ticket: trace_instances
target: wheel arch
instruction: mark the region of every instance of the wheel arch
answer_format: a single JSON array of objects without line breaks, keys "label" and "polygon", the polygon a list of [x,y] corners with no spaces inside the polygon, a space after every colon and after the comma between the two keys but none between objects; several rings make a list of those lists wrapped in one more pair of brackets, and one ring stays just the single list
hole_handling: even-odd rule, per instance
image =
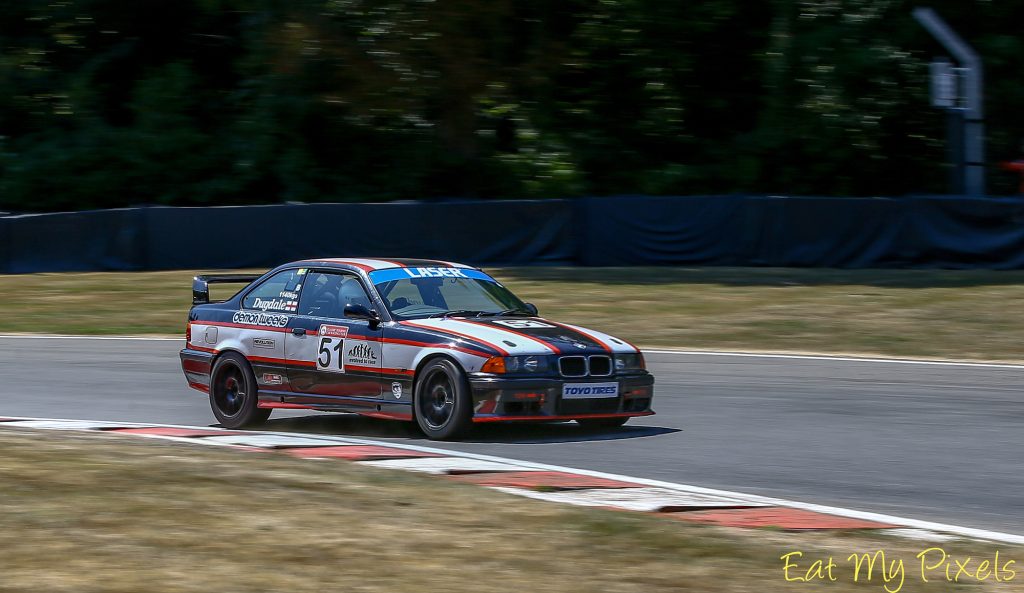
[{"label": "wheel arch", "polygon": [[416,365],[412,381],[412,398],[415,405],[420,374],[423,368],[432,361],[440,359],[446,359],[456,364],[464,373],[468,373],[465,367],[456,357],[447,352],[441,351],[427,353],[420,359]]},{"label": "wheel arch", "polygon": [[[473,394],[465,366],[457,357],[448,352],[432,352],[417,363],[413,378],[412,401],[413,420],[430,439],[449,440],[465,433],[472,428],[472,418],[474,414]],[[455,390],[453,394],[453,406],[443,424],[434,425],[422,416],[419,388],[420,381],[425,378],[423,373],[430,364],[440,362],[447,363],[455,368],[447,369],[442,364],[438,370],[451,378],[451,388]],[[453,371],[462,377],[453,376]]]},{"label": "wheel arch", "polygon": [[212,379],[213,370],[218,360],[219,360],[226,354],[233,353],[239,355],[252,369],[252,364],[247,357],[244,352],[234,347],[228,347],[223,349],[219,349],[210,361],[210,367],[211,381]]}]

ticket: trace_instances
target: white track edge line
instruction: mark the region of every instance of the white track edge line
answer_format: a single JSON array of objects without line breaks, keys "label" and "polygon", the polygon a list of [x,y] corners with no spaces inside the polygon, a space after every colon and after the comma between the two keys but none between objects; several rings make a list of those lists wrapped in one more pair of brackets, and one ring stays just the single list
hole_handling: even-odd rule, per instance
[{"label": "white track edge line", "polygon": [[[1020,535],[908,518],[884,514],[735,492],[617,474],[538,463],[507,458],[377,440],[345,437],[332,437],[318,434],[269,431],[253,431],[254,434],[269,434],[283,436],[332,439],[343,442],[381,446],[503,463],[547,471],[556,471],[665,488],[679,491],[745,499],[768,504],[817,512],[850,518],[954,534],[965,537],[1013,544],[1024,545],[1024,535]],[[159,427],[207,430],[218,427],[122,422],[110,421],[111,426],[139,427],[141,423],[148,427]],[[84,421],[81,419],[65,419],[4,416],[13,420]],[[85,420],[89,422],[108,422],[101,420]],[[194,442],[201,442],[202,438],[196,438]],[[191,440],[187,436],[182,438],[187,441]]]},{"label": "white track edge line", "polygon": [[[727,357],[784,359],[849,362],[878,363],[968,367],[1010,369],[1024,369],[1024,364],[923,359],[849,356],[822,354],[793,354],[745,351],[729,351],[647,348],[640,348],[643,353],[654,354],[710,356]],[[102,340],[117,341],[183,341],[185,337],[139,336],[103,336],[48,334],[0,334],[0,339],[14,338],[37,339]]]},{"label": "white track edge line", "polygon": [[57,339],[80,340],[96,340],[119,341],[180,341],[184,344],[184,337],[136,336],[100,336],[78,335],[46,334],[0,334],[0,339],[14,338],[29,339]]},{"label": "white track edge line", "polygon": [[820,354],[792,354],[693,350],[649,349],[641,349],[644,354],[663,354],[730,357],[786,359],[803,360],[878,363],[972,367],[1012,369],[1024,369],[1024,364],[934,360],[905,358],[863,357]]}]

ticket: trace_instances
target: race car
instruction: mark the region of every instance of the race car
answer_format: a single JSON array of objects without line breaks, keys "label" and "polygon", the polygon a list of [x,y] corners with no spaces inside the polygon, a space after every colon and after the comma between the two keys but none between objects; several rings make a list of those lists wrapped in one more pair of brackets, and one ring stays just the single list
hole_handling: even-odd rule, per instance
[{"label": "race car", "polygon": [[[464,434],[476,423],[574,420],[583,425],[611,427],[623,425],[630,417],[650,415],[654,381],[639,350],[627,341],[599,332],[540,318],[536,307],[519,299],[499,282],[478,268],[451,262],[413,259],[340,259],[330,258],[287,263],[261,275],[203,275],[193,279],[193,300],[180,359],[189,386],[208,394],[215,418],[225,427],[238,428],[264,423],[274,409],[304,409],[358,413],[366,416],[414,421],[430,439],[452,439]],[[209,285],[216,283],[244,283],[248,285],[227,301],[211,302]]]}]

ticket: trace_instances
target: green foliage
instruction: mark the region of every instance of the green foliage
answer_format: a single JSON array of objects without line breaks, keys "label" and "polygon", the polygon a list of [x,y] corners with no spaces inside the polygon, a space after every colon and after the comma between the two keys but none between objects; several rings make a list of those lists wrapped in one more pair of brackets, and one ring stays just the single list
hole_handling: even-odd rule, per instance
[{"label": "green foliage", "polygon": [[[379,200],[442,197],[556,197],[618,193],[687,194],[740,192],[839,195],[894,195],[945,190],[944,115],[927,105],[927,63],[942,52],[909,15],[915,4],[904,0],[708,0],[693,3],[656,0],[491,0],[142,0],[130,4],[111,0],[0,0],[0,208],[28,211],[120,206],[140,203],[191,204]],[[985,58],[990,162],[1018,158],[1024,131],[1023,37],[1024,1],[937,0],[932,4]],[[998,192],[1013,192],[1016,179],[993,168],[990,185]]]}]

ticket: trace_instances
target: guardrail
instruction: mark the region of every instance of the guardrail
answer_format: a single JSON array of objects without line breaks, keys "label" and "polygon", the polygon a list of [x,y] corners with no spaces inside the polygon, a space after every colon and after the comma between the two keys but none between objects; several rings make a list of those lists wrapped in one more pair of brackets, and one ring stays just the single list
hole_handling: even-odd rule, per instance
[{"label": "guardrail", "polygon": [[694,196],[676,197],[616,196],[568,200],[488,201],[362,204],[299,204],[227,207],[153,207],[0,217],[0,273],[24,273],[66,271],[260,268],[300,258],[331,256],[421,257],[463,261],[480,265],[583,265],[590,266],[697,265],[817,267],[925,267],[1014,269],[1024,267],[1024,200],[1013,198],[978,198],[931,196],[896,198],[834,198],[743,196]]}]

